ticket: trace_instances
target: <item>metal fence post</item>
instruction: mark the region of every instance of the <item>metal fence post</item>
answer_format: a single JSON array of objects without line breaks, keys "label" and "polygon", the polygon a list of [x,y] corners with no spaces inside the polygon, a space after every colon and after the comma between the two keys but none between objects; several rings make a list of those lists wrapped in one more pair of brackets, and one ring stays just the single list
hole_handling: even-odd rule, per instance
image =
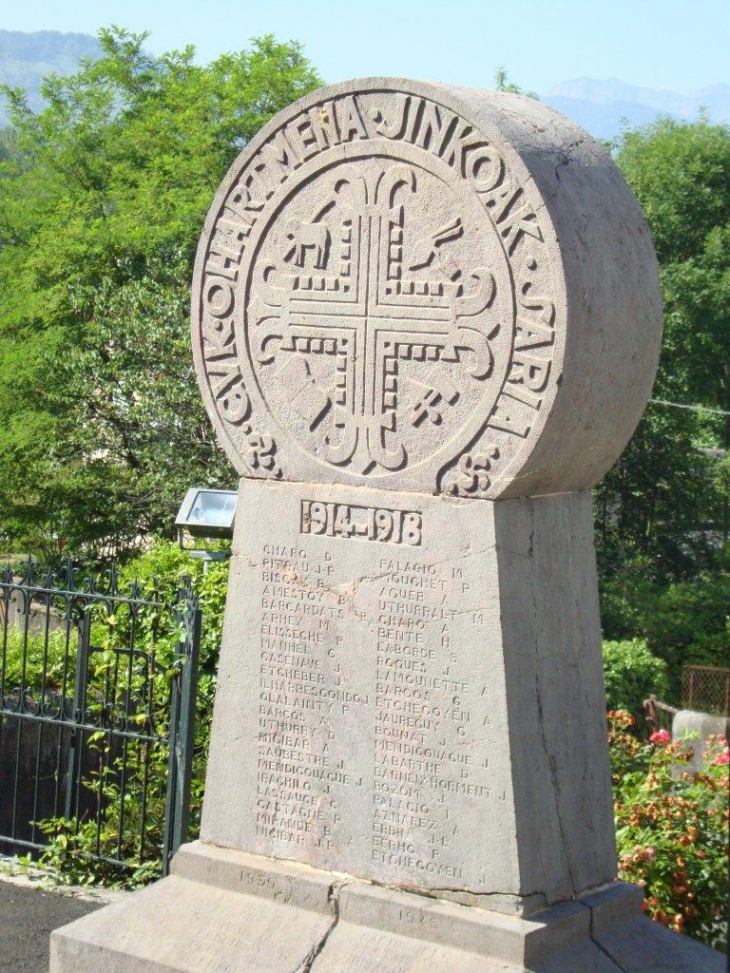
[{"label": "metal fence post", "polygon": [[64,808],[64,818],[68,821],[75,816],[74,805],[79,783],[81,769],[82,731],[78,725],[84,722],[86,703],[91,635],[91,615],[87,612],[80,621],[73,700],[73,727],[71,731]]},{"label": "metal fence post", "polygon": [[168,787],[165,810],[165,823],[163,843],[163,875],[168,874],[170,863],[180,846],[188,839],[191,785],[194,750],[196,700],[202,617],[202,612],[189,594],[180,613],[185,632],[178,645],[177,664],[180,668],[173,681],[170,720],[168,776]]}]

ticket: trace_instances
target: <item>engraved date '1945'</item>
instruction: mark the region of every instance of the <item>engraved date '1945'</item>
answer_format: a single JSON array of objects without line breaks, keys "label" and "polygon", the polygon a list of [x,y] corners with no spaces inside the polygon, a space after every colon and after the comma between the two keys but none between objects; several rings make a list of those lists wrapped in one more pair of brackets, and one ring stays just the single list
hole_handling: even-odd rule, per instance
[{"label": "engraved date '1945'", "polygon": [[301,500],[300,533],[420,546],[422,538],[422,514],[418,512],[307,500]]}]

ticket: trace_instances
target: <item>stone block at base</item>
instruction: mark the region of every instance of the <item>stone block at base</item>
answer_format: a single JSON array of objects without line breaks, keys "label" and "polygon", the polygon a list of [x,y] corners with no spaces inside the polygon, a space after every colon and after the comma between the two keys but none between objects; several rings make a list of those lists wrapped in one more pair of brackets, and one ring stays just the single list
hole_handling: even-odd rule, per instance
[{"label": "stone block at base", "polygon": [[172,875],[151,887],[56,931],[52,936],[50,973],[216,973],[429,973],[436,969],[457,973],[722,973],[725,957],[689,939],[670,932],[642,917],[640,891],[619,882],[526,919],[383,887],[303,866],[196,843],[183,847],[175,860]]}]

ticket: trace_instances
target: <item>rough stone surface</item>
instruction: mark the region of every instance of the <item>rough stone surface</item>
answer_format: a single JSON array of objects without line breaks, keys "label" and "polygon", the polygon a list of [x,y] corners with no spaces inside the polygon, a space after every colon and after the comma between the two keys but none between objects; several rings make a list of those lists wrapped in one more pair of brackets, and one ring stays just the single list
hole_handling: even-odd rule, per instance
[{"label": "rough stone surface", "polygon": [[601,672],[600,634],[589,494],[567,495],[495,504],[362,489],[241,481],[202,829],[204,841],[406,887],[416,888],[505,911],[529,912],[614,879],[616,870]]},{"label": "rough stone surface", "polygon": [[278,863],[246,854],[197,843],[181,848],[170,877],[120,903],[54,932],[51,943],[51,973],[199,973],[429,973],[434,969],[467,973],[722,973],[724,957],[683,937],[678,937],[641,916],[638,890],[617,882],[592,895],[548,909],[531,919],[524,919],[371,885],[346,876],[323,872],[292,863]]},{"label": "rough stone surface", "polygon": [[492,498],[574,491],[590,487],[615,461],[636,426],[649,394],[658,358],[661,310],[656,259],[644,220],[616,165],[589,135],[544,104],[520,96],[391,79],[372,79],[325,88],[292,105],[261,131],[232,166],[210,210],[198,253],[192,306],[193,346],[201,390],[221,442],[241,475]]}]

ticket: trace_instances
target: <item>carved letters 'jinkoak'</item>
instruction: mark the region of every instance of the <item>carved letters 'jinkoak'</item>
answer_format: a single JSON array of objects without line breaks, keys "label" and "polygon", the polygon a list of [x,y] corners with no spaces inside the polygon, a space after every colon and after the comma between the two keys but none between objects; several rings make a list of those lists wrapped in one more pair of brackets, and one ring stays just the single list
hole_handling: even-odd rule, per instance
[{"label": "carved letters 'jinkoak'", "polygon": [[[601,239],[586,239],[578,273],[569,274],[557,243],[562,208],[545,190],[544,177],[515,145],[509,98],[485,106],[467,90],[462,101],[434,85],[370,81],[326,89],[297,103],[261,132],[233,165],[211,209],[198,253],[193,300],[193,343],[203,395],[224,447],[241,475],[336,482],[487,498],[576,487],[570,461],[591,423],[591,410],[607,411],[605,379],[592,398],[575,394],[572,448],[534,456],[560,395],[566,369],[590,370],[592,347],[610,337],[603,332],[613,325],[617,342],[626,339],[627,322],[611,321],[609,309],[586,309],[578,289],[588,273],[618,280],[625,271],[619,256],[601,264]],[[571,173],[587,163],[604,167],[621,190],[611,160],[576,140],[576,156],[550,169],[556,189],[562,179],[572,196]],[[639,417],[617,387],[618,409],[628,418],[599,452],[588,478],[610,465]],[[634,204],[629,210],[627,254],[650,246]],[[566,120],[535,104],[550,143],[550,121],[562,133]],[[648,306],[634,323],[658,334],[657,310]]]}]

